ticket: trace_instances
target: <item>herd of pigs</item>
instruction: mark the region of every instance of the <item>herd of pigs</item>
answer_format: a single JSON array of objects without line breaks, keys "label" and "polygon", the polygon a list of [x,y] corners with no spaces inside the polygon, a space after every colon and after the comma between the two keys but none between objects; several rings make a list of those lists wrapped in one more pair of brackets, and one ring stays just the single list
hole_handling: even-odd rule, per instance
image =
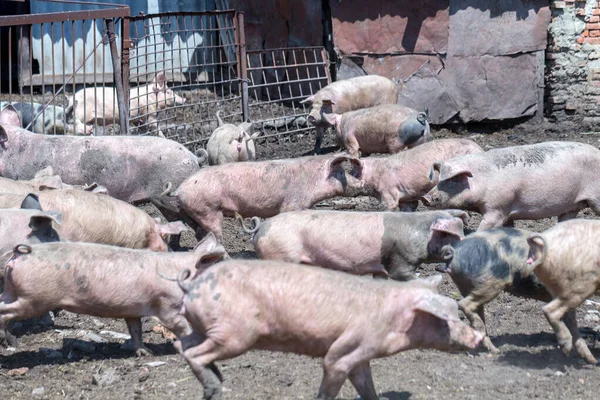
[{"label": "herd of pigs", "polygon": [[[592,245],[600,234],[600,221],[574,218],[586,206],[600,215],[600,187],[594,183],[600,171],[600,150],[590,145],[571,142],[550,142],[486,150],[467,139],[431,139],[427,113],[397,105],[398,88],[389,78],[365,76],[332,83],[303,101],[311,107],[308,119],[317,129],[316,154],[328,127],[334,131],[343,152],[281,160],[256,161],[252,123],[226,124],[217,112],[218,126],[199,156],[172,140],[156,136],[92,136],[93,123],[115,117],[97,113],[103,108],[86,98],[86,88],[74,94],[60,120],[75,127],[62,132],[85,135],[48,135],[50,125],[36,122],[37,114],[23,104],[5,105],[0,116],[0,206],[1,264],[0,326],[6,342],[16,346],[9,321],[36,317],[56,308],[100,317],[125,318],[137,356],[151,354],[142,342],[141,317],[154,316],[178,337],[174,345],[203,386],[205,399],[222,398],[222,377],[214,362],[235,357],[255,348],[323,357],[323,375],[317,398],[334,398],[347,378],[364,399],[377,399],[369,360],[416,348],[448,350],[483,348],[498,352],[485,333],[484,306],[503,291],[548,302],[542,309],[566,355],[574,348],[588,363],[597,363],[578,331],[575,309],[600,288],[600,248]],[[158,73],[151,85],[133,89],[147,96],[129,105],[145,109],[147,121],[156,122],[155,112],[186,101],[166,86],[166,77]],[[244,232],[250,233],[259,260],[231,259],[223,246],[222,218],[235,216]],[[386,211],[372,212],[311,210],[316,203],[337,196],[371,196],[379,199]],[[416,272],[421,263],[440,263],[439,271],[448,273],[464,297],[459,303],[438,293],[441,274],[421,280]],[[547,218],[558,215],[559,223],[541,234],[513,228],[513,220]],[[198,243],[192,251],[180,251],[179,236],[186,229],[194,229]],[[477,232],[465,235],[468,210],[484,216]],[[152,202],[169,223],[162,223],[134,206]],[[417,212],[418,201],[435,210]],[[465,314],[471,326],[460,321],[458,309]],[[384,157],[364,157],[371,153],[390,153]],[[131,110],[132,122],[143,113]]]}]

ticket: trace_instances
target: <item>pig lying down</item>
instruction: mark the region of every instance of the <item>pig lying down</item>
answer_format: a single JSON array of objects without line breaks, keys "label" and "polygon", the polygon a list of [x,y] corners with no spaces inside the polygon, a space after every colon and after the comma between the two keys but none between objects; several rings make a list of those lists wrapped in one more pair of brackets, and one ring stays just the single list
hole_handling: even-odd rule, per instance
[{"label": "pig lying down", "polygon": [[463,225],[467,223],[467,213],[456,210],[412,213],[390,212],[356,212],[304,210],[284,213],[269,219],[260,225],[253,237],[252,241],[259,258],[314,265],[361,275],[370,274],[388,276],[397,280],[416,279],[415,270],[421,263],[441,261],[441,250],[443,246],[464,238]]},{"label": "pig lying down", "polygon": [[600,215],[600,187],[597,183],[600,160],[600,150],[593,146],[581,143],[569,142],[545,142],[536,144],[495,149],[479,154],[472,154],[432,164],[429,176],[433,183],[435,178],[435,171],[439,171],[439,183],[423,200],[425,205],[437,208],[455,208],[482,213],[483,218],[478,230],[484,230],[503,225],[519,219],[537,219],[555,216],[562,220],[576,217],[577,212],[589,206],[596,214]]},{"label": "pig lying down", "polygon": [[0,177],[0,193],[6,193],[26,195],[32,192],[38,192],[43,190],[62,189],[70,188],[72,186],[64,184],[59,175],[53,175],[53,171],[51,167],[48,167],[36,173],[33,179],[29,180],[16,180]]},{"label": "pig lying down", "polygon": [[[44,108],[44,104],[27,102],[13,102],[12,105],[16,114],[16,118],[5,122],[13,126],[22,127],[32,132],[40,134],[66,134],[87,135],[91,133],[91,128],[87,127],[79,121],[73,119],[73,106],[69,106],[66,110],[62,107],[53,105],[48,105]],[[3,104],[9,104],[5,102],[0,102],[0,109]],[[0,117],[0,123],[4,119]]]},{"label": "pig lying down", "polygon": [[[218,240],[222,241],[222,222],[224,216],[234,217],[236,212],[245,218],[255,216],[263,218],[271,217],[282,212],[305,209],[324,199],[336,196],[354,194],[353,189],[358,187],[359,183],[356,179],[345,171],[342,164],[350,159],[346,156],[308,156],[294,159],[236,163],[207,167],[201,169],[184,181],[176,191],[165,197],[176,198],[179,207],[205,231],[214,233]],[[202,236],[200,229],[196,236]]]},{"label": "pig lying down", "polygon": [[[494,299],[503,291],[519,297],[535,299],[548,302],[552,299],[550,294],[531,271],[527,263],[529,248],[527,241],[530,232],[525,230],[510,228],[496,228],[474,233],[461,240],[444,247],[441,252],[445,264],[440,267],[439,271],[448,273],[458,288],[464,298],[459,302],[459,306],[469,320],[473,328],[479,331],[486,332],[484,312],[484,305]],[[487,335],[482,343],[487,350],[494,352],[499,352]],[[575,313],[570,313],[564,318],[567,324],[573,324]]]},{"label": "pig lying down", "polygon": [[[157,113],[169,107],[185,104],[185,99],[174,92],[167,86],[167,77],[164,70],[156,74],[150,84],[138,86],[130,89],[129,98],[130,122],[137,125],[146,124],[151,132],[155,132],[164,137],[163,133],[158,127]],[[85,125],[91,130],[95,124],[103,126],[119,123],[119,114],[116,89],[108,87],[90,87],[79,90],[69,100],[69,107],[74,107],[76,119]]]},{"label": "pig lying down", "polygon": [[323,377],[317,398],[333,399],[338,393],[345,380],[349,379],[363,399],[372,400],[378,399],[371,374],[370,360],[417,348],[432,348],[440,350],[474,349],[484,336],[459,320],[457,303],[453,300],[440,295],[425,285],[371,279],[310,266],[280,262],[255,260],[229,260],[200,271],[193,280],[186,280],[190,273],[182,269],[179,276],[180,285],[184,292],[183,312],[195,332],[175,342],[175,348],[181,353],[204,388],[204,399],[221,399],[221,376],[212,362],[232,358],[254,349],[288,352],[323,358]]},{"label": "pig lying down", "polygon": [[14,249],[14,255],[5,266],[5,290],[0,296],[0,329],[9,321],[30,318],[41,315],[47,311],[59,308],[72,312],[100,317],[124,318],[131,336],[134,349],[138,356],[152,354],[142,343],[141,316],[156,316],[162,324],[178,336],[189,335],[191,331],[185,318],[179,314],[182,300],[182,292],[177,283],[162,279],[156,272],[175,277],[181,269],[196,265],[203,254],[221,249],[211,234],[191,252],[161,253],[88,243],[73,243],[21,244]]},{"label": "pig lying down", "polygon": [[254,141],[261,132],[257,132],[251,135],[248,133],[252,127],[252,123],[248,122],[241,123],[240,125],[226,124],[220,119],[219,110],[216,115],[218,122],[218,128],[214,130],[209,139],[207,145],[208,161],[209,165],[218,165],[241,161],[251,161],[255,160],[255,146]]},{"label": "pig lying down", "polygon": [[308,103],[311,107],[307,120],[316,127],[316,134],[315,153],[319,153],[324,132],[333,125],[330,120],[333,113],[341,114],[350,111],[385,104],[396,104],[398,97],[398,88],[394,82],[387,78],[375,75],[367,75],[334,82],[321,89],[315,94],[308,97],[300,103]]},{"label": "pig lying down", "polygon": [[330,125],[334,126],[338,141],[351,156],[358,157],[360,152],[364,155],[372,153],[396,153],[406,148],[412,148],[431,139],[430,129],[426,113],[417,111],[407,107],[395,104],[386,104],[338,114],[328,114],[324,115]]},{"label": "pig lying down", "polygon": [[556,334],[559,344],[565,355],[569,354],[574,346],[579,356],[591,364],[597,364],[597,360],[590,351],[584,339],[580,337],[575,317],[569,325],[568,313],[574,315],[576,308],[588,298],[600,290],[600,248],[597,244],[600,233],[600,221],[592,220],[577,219],[562,222],[543,232],[531,234],[527,239],[530,246],[528,263],[538,279],[544,284],[552,296],[552,301],[543,308],[544,314]]}]

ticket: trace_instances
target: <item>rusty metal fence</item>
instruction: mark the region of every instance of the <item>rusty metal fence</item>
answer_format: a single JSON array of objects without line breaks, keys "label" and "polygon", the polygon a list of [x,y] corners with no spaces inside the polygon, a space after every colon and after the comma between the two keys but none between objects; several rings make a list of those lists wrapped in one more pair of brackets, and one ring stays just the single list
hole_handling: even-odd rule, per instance
[{"label": "rusty metal fence", "polygon": [[195,12],[177,12],[132,16],[127,6],[71,0],[37,0],[83,5],[90,10],[43,14],[0,16],[0,48],[2,57],[10,62],[0,65],[0,112],[10,103],[18,112],[22,126],[37,133],[116,134],[160,135],[181,142],[193,150],[204,145],[217,125],[216,112],[220,110],[223,121],[236,124],[248,120],[267,138],[286,138],[310,130],[306,117],[308,110],[298,102],[330,83],[327,55],[322,47],[289,48],[246,51],[244,32],[244,15],[234,10]]}]

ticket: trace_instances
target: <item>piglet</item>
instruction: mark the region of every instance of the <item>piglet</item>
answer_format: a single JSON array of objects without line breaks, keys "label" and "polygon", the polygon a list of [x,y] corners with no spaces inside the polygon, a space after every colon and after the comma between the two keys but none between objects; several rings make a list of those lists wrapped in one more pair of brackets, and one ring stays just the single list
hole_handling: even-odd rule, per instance
[{"label": "piglet", "polygon": [[464,237],[463,227],[467,222],[467,215],[464,211],[453,210],[434,212],[405,213],[399,212],[362,212],[302,210],[283,213],[267,220],[258,227],[252,241],[259,258],[314,265],[361,275],[370,274],[388,276],[397,280],[416,279],[415,270],[421,263],[440,261],[441,248]]},{"label": "piglet", "polygon": [[351,156],[358,157],[360,152],[364,155],[372,153],[396,153],[406,148],[411,148],[428,141],[431,137],[429,125],[426,112],[418,112],[410,108],[396,104],[386,104],[338,114],[330,114],[329,121],[334,126],[338,140]]},{"label": "piglet", "polygon": [[[441,251],[444,263],[438,270],[449,274],[464,298],[458,303],[460,308],[468,318],[473,328],[482,332],[486,332],[486,336],[482,343],[487,350],[497,354],[498,350],[493,344],[487,334],[484,313],[484,305],[496,298],[501,292],[505,291],[519,297],[530,298],[547,302],[551,300],[551,295],[531,271],[527,263],[529,248],[527,241],[530,232],[525,230],[512,228],[496,228],[478,232],[469,235],[464,239],[443,247]],[[573,322],[575,316],[572,312],[568,317],[568,324]]]},{"label": "piglet", "polygon": [[574,142],[544,142],[531,145],[515,146],[490,150],[484,153],[466,155],[441,162],[432,163],[429,174],[430,182],[435,183],[439,171],[439,180],[436,187],[423,198],[425,205],[435,208],[455,208],[482,213],[483,217],[478,229],[484,230],[505,225],[520,219],[536,219],[558,216],[561,221],[575,217],[580,210],[589,207],[600,216],[600,188],[597,184],[597,167],[600,163],[600,150],[592,145]]},{"label": "piglet", "polygon": [[317,93],[306,98],[300,103],[306,103],[311,106],[308,118],[309,123],[316,127],[316,140],[314,152],[319,153],[324,132],[333,125],[332,114],[341,114],[350,111],[385,104],[396,104],[398,97],[398,88],[394,82],[386,77],[375,75],[368,75],[334,82],[321,89]]},{"label": "piglet", "polygon": [[248,133],[252,127],[252,123],[244,122],[239,125],[228,124],[224,124],[220,117],[220,109],[217,113],[218,127],[214,130],[209,139],[207,145],[208,161],[209,165],[218,165],[241,161],[251,161],[255,160],[255,146],[254,141],[261,132],[257,132],[251,135]]},{"label": "piglet", "polygon": [[457,302],[420,285],[361,277],[316,267],[282,262],[255,260],[230,260],[205,268],[213,260],[209,259],[206,263],[199,262],[195,279],[188,280],[189,271],[181,270],[178,282],[185,293],[182,310],[195,332],[174,343],[175,348],[186,360],[195,375],[204,387],[204,399],[221,399],[221,376],[213,361],[235,357],[253,349],[289,352],[323,358],[323,376],[317,398],[333,399],[339,392],[345,380],[349,379],[363,399],[374,400],[379,398],[375,389],[369,363],[371,359],[385,357],[413,348],[432,348],[440,350],[474,349],[484,336],[459,320]]},{"label": "piglet", "polygon": [[181,269],[192,267],[198,263],[202,255],[222,249],[216,242],[214,236],[209,235],[191,252],[179,252],[161,253],[89,243],[66,243],[20,244],[15,247],[13,256],[6,265],[4,292],[0,296],[0,329],[9,321],[35,317],[47,311],[59,308],[72,312],[100,317],[125,318],[136,355],[151,355],[150,350],[143,346],[141,317],[156,316],[162,324],[178,336],[189,335],[191,331],[184,317],[179,314],[183,295],[177,283],[162,279],[159,275],[176,276]]},{"label": "piglet", "polygon": [[584,339],[579,336],[576,319],[572,317],[572,323],[568,324],[567,315],[574,312],[585,300],[600,290],[600,247],[596,244],[600,233],[600,221],[596,220],[576,219],[562,222],[541,233],[533,233],[526,239],[530,247],[528,260],[529,268],[544,285],[552,295],[552,301],[543,307],[544,314],[556,334],[559,344],[565,355],[569,354],[574,346],[578,354],[590,364],[597,364],[597,360],[590,351]]}]

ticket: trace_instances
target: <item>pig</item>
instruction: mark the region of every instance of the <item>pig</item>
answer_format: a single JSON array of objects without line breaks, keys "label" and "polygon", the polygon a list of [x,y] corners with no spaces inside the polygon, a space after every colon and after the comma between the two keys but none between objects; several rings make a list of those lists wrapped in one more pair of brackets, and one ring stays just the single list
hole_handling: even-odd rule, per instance
[{"label": "pig", "polygon": [[78,121],[73,121],[73,107],[64,108],[60,106],[50,105],[45,105],[34,102],[13,102],[12,105],[17,112],[19,123],[15,124],[9,123],[14,126],[20,126],[32,132],[40,134],[66,134],[89,135],[92,129],[87,129],[85,125]]},{"label": "pig", "polygon": [[152,202],[170,222],[183,218],[179,216],[180,210],[175,202],[161,194],[174,188],[199,169],[203,160],[199,159],[182,145],[174,141],[157,137],[123,136],[98,137],[64,136],[34,134],[18,127],[0,125],[0,176],[13,179],[32,179],[40,169],[51,166],[64,182],[71,185],[86,185],[96,183],[106,188],[108,195],[135,205]]},{"label": "pig", "polygon": [[164,224],[160,224],[143,211],[129,204],[106,195],[71,189],[43,191],[38,194],[17,195],[9,194],[0,194],[0,208],[22,208],[61,212],[63,220],[59,230],[63,240],[110,244],[110,245],[156,251],[167,251],[167,246],[165,242],[171,234],[180,234],[183,230],[187,229],[181,221]]},{"label": "pig", "polygon": [[44,190],[70,188],[70,185],[63,184],[61,178],[57,175],[53,175],[51,166],[43,170],[38,171],[32,180],[16,180],[0,177],[0,193],[7,193],[25,195],[32,192],[38,192]]},{"label": "pig", "polygon": [[437,160],[445,160],[459,155],[483,153],[483,149],[474,142],[466,139],[438,139],[423,144],[409,150],[386,157],[371,157],[357,160],[355,165],[360,165],[361,171],[359,178],[362,186],[358,194],[375,197],[380,201],[384,209],[389,211],[399,209],[407,211],[417,209],[419,199],[430,191],[436,185],[427,178],[427,172],[431,164]]},{"label": "pig", "polygon": [[300,103],[307,103],[311,108],[307,120],[316,127],[316,140],[314,152],[319,153],[324,132],[333,125],[332,117],[333,113],[341,114],[346,112],[384,104],[396,104],[398,97],[398,88],[392,80],[379,75],[367,75],[334,82],[321,89],[315,94],[308,97]]},{"label": "pig", "polygon": [[[150,84],[138,86],[130,89],[129,104],[130,122],[138,125],[147,124],[150,131],[155,132],[164,137],[164,133],[158,128],[157,113],[169,107],[185,104],[186,100],[167,86],[167,77],[164,71],[160,71],[154,77]],[[90,129],[96,124],[104,126],[119,123],[119,114],[116,90],[110,87],[89,87],[77,91],[69,100],[69,106],[74,108],[76,118]]]},{"label": "pig", "polygon": [[220,243],[222,239],[222,223],[224,215],[233,217],[237,213],[244,217],[256,217],[267,218],[282,212],[305,209],[324,199],[336,196],[353,194],[353,188],[358,186],[358,181],[343,169],[342,164],[348,160],[348,156],[308,156],[294,159],[259,161],[228,164],[203,168],[188,178],[173,192],[169,193],[168,197],[175,198],[183,211],[198,224],[197,237],[201,237],[202,230],[214,233]]},{"label": "pig", "polygon": [[173,346],[185,359],[204,388],[204,399],[222,399],[221,376],[213,361],[232,358],[253,349],[289,352],[323,358],[323,377],[317,398],[332,399],[337,395],[347,377],[363,399],[374,400],[379,398],[374,386],[369,363],[371,359],[385,357],[413,348],[432,348],[440,350],[474,349],[484,336],[459,320],[457,302],[422,286],[357,276],[312,266],[273,261],[253,260],[227,260],[206,268],[213,261],[208,259],[197,272],[195,279],[189,280],[190,270],[180,270],[179,283],[184,293],[182,311],[192,327],[193,333],[176,341]]},{"label": "pig", "polygon": [[471,154],[432,164],[428,175],[432,183],[435,179],[435,171],[439,171],[439,183],[423,199],[424,204],[433,208],[455,208],[482,213],[483,218],[477,230],[483,230],[512,224],[514,220],[525,219],[536,219],[557,216],[560,221],[576,217],[577,212],[589,206],[596,214],[600,214],[600,187],[596,184],[597,178],[596,170],[600,162],[600,150],[588,144],[573,142],[545,142],[536,144],[493,149],[481,154]]},{"label": "pig", "polygon": [[[574,314],[577,308],[589,297],[600,291],[600,248],[596,245],[600,231],[600,221],[596,220],[575,219],[561,222],[541,233],[532,233],[527,239],[530,249],[527,261],[529,268],[548,290],[552,296],[552,301],[543,307],[543,313],[555,332],[560,346],[565,355],[569,354],[574,346],[579,356],[591,364],[597,364],[597,360],[590,351],[584,339],[579,336],[579,332]],[[570,312],[572,316],[570,325],[567,317]]]},{"label": "pig", "polygon": [[156,316],[162,324],[178,336],[189,335],[191,330],[185,319],[179,313],[183,294],[177,283],[161,279],[159,274],[175,276],[183,268],[193,267],[206,252],[220,250],[213,236],[208,235],[192,252],[180,252],[160,253],[137,249],[129,249],[93,243],[68,243],[18,244],[5,268],[5,290],[0,297],[0,329],[9,321],[31,318],[53,309],[60,308],[71,312],[101,317],[124,318],[130,333],[133,347],[137,356],[151,355],[151,351],[143,345],[141,317]]},{"label": "pig", "polygon": [[[527,239],[531,232],[525,230],[512,228],[494,228],[489,230],[477,232],[469,235],[464,239],[445,246],[441,250],[443,262],[438,271],[447,273],[455,283],[464,298],[457,304],[467,317],[474,329],[486,333],[482,345],[489,351],[498,354],[498,350],[493,344],[487,334],[484,314],[484,305],[493,300],[503,291],[519,297],[530,298],[547,302],[551,301],[551,296],[544,286],[529,269],[527,262],[529,251],[529,245]],[[575,318],[573,313],[569,318],[569,324]]]},{"label": "pig", "polygon": [[251,135],[248,134],[252,127],[252,123],[248,122],[241,123],[240,125],[224,124],[219,115],[220,111],[216,114],[218,122],[218,127],[211,135],[207,144],[208,161],[209,165],[220,165],[233,162],[244,161],[251,161],[255,160],[255,146],[254,141],[261,132],[257,132]]},{"label": "pig", "polygon": [[0,102],[0,123],[20,127],[20,120],[18,112],[10,103],[6,102]]},{"label": "pig", "polygon": [[258,258],[306,264],[348,272],[359,275],[370,274],[388,276],[396,280],[416,279],[415,270],[421,263],[441,261],[440,248],[464,237],[464,227],[467,223],[467,213],[456,210],[412,213],[392,212],[361,212],[310,210],[302,210],[283,213],[269,219],[255,228],[255,233],[252,239]]},{"label": "pig", "polygon": [[372,153],[396,153],[406,148],[412,148],[431,139],[430,129],[426,112],[420,112],[398,104],[386,104],[348,112],[341,114],[332,114],[330,120],[335,129],[338,141],[351,156],[358,157],[360,152],[364,155]]}]

